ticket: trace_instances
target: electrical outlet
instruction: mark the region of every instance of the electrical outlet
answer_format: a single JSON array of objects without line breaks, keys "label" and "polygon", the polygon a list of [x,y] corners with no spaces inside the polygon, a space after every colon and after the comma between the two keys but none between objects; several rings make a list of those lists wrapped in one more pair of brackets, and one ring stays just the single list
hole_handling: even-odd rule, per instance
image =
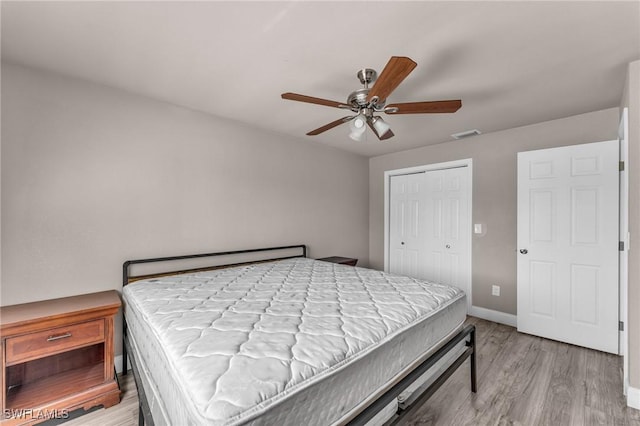
[{"label": "electrical outlet", "polygon": [[500,296],[500,286],[496,285],[492,285],[492,295],[495,296]]}]

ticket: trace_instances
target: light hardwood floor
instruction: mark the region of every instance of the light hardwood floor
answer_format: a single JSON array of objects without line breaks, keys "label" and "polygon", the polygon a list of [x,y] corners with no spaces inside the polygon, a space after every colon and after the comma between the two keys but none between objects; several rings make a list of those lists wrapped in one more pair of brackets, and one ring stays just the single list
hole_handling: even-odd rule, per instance
[{"label": "light hardwood floor", "polygon": [[[470,317],[467,322],[476,325],[478,348],[478,391],[475,395],[470,392],[468,361],[424,404],[397,424],[414,426],[421,425],[554,425],[640,425],[640,411],[627,408],[622,395],[621,357],[519,333],[514,328]],[[124,395],[120,404],[106,410],[101,409],[64,423],[65,426],[85,425],[108,426],[132,426],[137,424],[137,396],[132,375],[119,378]]]}]

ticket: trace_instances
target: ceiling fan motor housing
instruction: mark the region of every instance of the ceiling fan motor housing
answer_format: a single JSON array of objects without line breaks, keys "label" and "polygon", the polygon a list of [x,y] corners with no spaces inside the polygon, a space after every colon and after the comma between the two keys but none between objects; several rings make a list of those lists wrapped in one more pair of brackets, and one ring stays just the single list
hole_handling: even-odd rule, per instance
[{"label": "ceiling fan motor housing", "polygon": [[377,77],[377,72],[374,70],[369,68],[365,68],[358,71],[357,76],[361,83],[362,84],[366,87],[367,89],[369,84],[374,82],[375,81]]},{"label": "ceiling fan motor housing", "polygon": [[377,78],[377,72],[374,70],[369,68],[365,68],[358,71],[357,76],[361,83],[364,87],[353,92],[347,97],[347,104],[351,106],[354,112],[359,112],[365,108],[380,110],[384,106],[384,102],[381,103],[376,101],[372,102],[367,100],[370,89],[369,88],[369,84],[373,83]]},{"label": "ceiling fan motor housing", "polygon": [[350,94],[347,100],[347,104],[350,105],[357,111],[367,106],[368,102],[367,101],[367,97],[370,89],[366,88],[362,88],[364,89],[359,89],[355,91]]}]

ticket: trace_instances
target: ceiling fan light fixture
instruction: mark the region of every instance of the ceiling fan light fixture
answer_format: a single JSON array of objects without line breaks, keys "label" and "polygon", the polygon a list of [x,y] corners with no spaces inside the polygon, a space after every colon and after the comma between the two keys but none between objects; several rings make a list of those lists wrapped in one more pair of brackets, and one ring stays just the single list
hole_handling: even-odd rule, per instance
[{"label": "ceiling fan light fixture", "polygon": [[350,138],[357,142],[361,142],[367,140],[367,133],[365,132],[352,132],[348,134]]},{"label": "ceiling fan light fixture", "polygon": [[367,135],[365,135],[366,129],[366,118],[362,114],[358,114],[349,124],[350,132],[349,137],[354,140],[359,141],[363,141]]},{"label": "ceiling fan light fixture", "polygon": [[372,127],[376,134],[380,139],[384,139],[385,135],[390,131],[390,125],[384,121],[381,117],[377,116],[371,117],[371,123]]},{"label": "ceiling fan light fixture", "polygon": [[366,140],[366,134],[365,132],[359,133],[351,132],[349,135],[350,138],[355,141],[361,142]]},{"label": "ceiling fan light fixture", "polygon": [[365,121],[364,117],[360,116],[357,116],[353,121],[353,127],[358,130],[365,127]]}]

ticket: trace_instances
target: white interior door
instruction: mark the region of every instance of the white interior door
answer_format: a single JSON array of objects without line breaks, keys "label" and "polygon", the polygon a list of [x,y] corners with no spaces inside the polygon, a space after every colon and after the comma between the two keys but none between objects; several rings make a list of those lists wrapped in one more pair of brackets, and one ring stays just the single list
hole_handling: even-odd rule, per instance
[{"label": "white interior door", "polygon": [[425,192],[424,183],[424,172],[411,174],[392,176],[390,180],[390,207],[391,225],[389,242],[390,246],[390,260],[389,271],[397,274],[417,277],[421,276],[420,260],[424,251],[425,230],[423,225],[424,221],[424,205],[423,196]]},{"label": "white interior door", "polygon": [[612,353],[618,353],[618,141],[603,142],[518,153],[518,256],[517,291],[518,309],[517,322],[519,331]]},{"label": "white interior door", "polygon": [[470,221],[468,217],[467,168],[456,168],[430,171],[426,173],[426,208],[427,212],[426,265],[424,278],[429,280],[449,284],[467,291],[467,278],[466,259],[470,234]]}]

